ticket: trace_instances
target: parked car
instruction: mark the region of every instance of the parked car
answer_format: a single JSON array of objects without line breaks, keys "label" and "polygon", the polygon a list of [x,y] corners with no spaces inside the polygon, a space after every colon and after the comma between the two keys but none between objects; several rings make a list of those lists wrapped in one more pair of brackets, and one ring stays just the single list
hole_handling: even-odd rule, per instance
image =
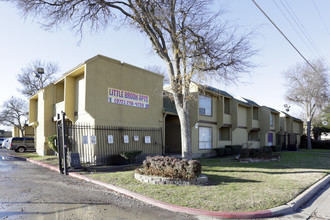
[{"label": "parked car", "polygon": [[2,144],[5,139],[6,138],[0,138],[0,148],[2,148]]},{"label": "parked car", "polygon": [[14,137],[9,139],[9,149],[11,150],[15,150],[13,151],[22,153],[26,151],[27,150],[35,150],[35,147],[34,138],[30,137]]},{"label": "parked car", "polygon": [[5,138],[3,142],[2,143],[1,147],[4,148],[8,149],[9,145],[9,139],[11,138]]}]

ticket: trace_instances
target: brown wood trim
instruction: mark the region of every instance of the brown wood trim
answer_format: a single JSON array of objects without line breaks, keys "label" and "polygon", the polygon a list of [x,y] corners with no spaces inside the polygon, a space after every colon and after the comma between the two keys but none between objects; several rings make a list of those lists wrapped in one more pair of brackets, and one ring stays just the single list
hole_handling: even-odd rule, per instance
[{"label": "brown wood trim", "polygon": [[237,126],[237,128],[247,129],[247,127],[243,126]]},{"label": "brown wood trim", "polygon": [[260,128],[252,128],[251,131],[260,131]]},{"label": "brown wood trim", "polygon": [[198,123],[211,124],[217,125],[217,122],[207,121],[203,120],[199,120]]}]

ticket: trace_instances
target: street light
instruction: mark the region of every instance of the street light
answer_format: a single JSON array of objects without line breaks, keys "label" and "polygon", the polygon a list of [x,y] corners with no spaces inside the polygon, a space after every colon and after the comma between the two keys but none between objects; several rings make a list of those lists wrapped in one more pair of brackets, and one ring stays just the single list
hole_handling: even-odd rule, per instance
[{"label": "street light", "polygon": [[284,104],[284,109],[285,107],[286,112],[289,112],[291,106],[287,104]]},{"label": "street light", "polygon": [[41,67],[37,68],[36,67],[36,72],[33,72],[33,75],[37,78],[39,79],[39,84],[40,88],[39,89],[43,88],[42,81],[42,76],[44,73],[44,68],[39,68]]}]

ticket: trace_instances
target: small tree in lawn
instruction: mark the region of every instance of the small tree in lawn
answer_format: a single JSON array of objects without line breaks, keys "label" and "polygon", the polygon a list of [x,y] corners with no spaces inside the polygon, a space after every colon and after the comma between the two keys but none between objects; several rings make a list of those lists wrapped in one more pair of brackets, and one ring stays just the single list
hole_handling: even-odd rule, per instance
[{"label": "small tree in lawn", "polygon": [[[19,83],[20,83],[22,87],[22,88],[18,90],[24,95],[28,97],[32,96],[34,94],[38,91],[54,81],[59,68],[57,64],[49,62],[45,62],[40,60],[35,60],[28,64],[29,65],[24,68],[21,69],[21,73],[17,75],[17,79]],[[44,72],[43,74],[37,74],[37,68],[43,68]]]},{"label": "small tree in lawn", "polygon": [[188,107],[190,96],[189,90],[192,79],[196,76],[206,76],[230,79],[235,79],[238,73],[247,70],[251,65],[248,59],[256,52],[251,49],[250,34],[243,34],[237,38],[236,28],[229,27],[222,17],[222,10],[214,11],[214,5],[212,0],[124,0],[120,1],[106,0],[84,0],[78,1],[68,0],[11,0],[22,10],[24,14],[39,15],[44,19],[46,28],[50,28],[69,22],[81,34],[85,25],[92,29],[104,28],[110,23],[115,21],[133,26],[148,37],[156,54],[164,61],[181,127],[182,157],[192,159],[191,130]]},{"label": "small tree in lawn", "polygon": [[26,101],[22,99],[14,97],[12,97],[8,100],[3,103],[2,107],[2,111],[0,113],[0,124],[7,126],[11,126],[16,127],[21,131],[22,136],[24,136],[24,131],[28,120],[27,118],[28,114],[27,105]]},{"label": "small tree in lawn", "polygon": [[328,104],[329,100],[328,70],[320,59],[311,63],[314,69],[306,63],[299,63],[292,67],[284,73],[287,83],[288,90],[287,91],[287,99],[290,101],[295,103],[303,108],[306,115],[307,133],[307,137],[308,149],[312,149],[311,142],[311,124],[314,117],[318,110],[321,110],[322,107]]}]

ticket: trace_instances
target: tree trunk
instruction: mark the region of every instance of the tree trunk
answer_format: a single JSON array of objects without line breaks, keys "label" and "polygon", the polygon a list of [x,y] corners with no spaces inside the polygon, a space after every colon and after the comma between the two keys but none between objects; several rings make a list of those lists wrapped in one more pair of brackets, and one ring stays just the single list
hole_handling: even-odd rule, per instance
[{"label": "tree trunk", "polygon": [[181,136],[182,154],[182,158],[189,160],[193,159],[192,158],[192,154],[191,137],[191,131],[190,124],[189,111],[184,111],[186,110],[182,108],[178,110],[178,114],[180,122],[181,130]]},{"label": "tree trunk", "polygon": [[182,158],[189,160],[193,159],[192,158],[191,133],[190,120],[189,113],[188,104],[188,100],[182,97],[185,95],[180,94],[176,91],[174,89],[173,94],[176,108],[180,123],[181,131],[181,140]]},{"label": "tree trunk", "polygon": [[307,147],[310,151],[312,149],[311,136],[311,120],[307,120]]},{"label": "tree trunk", "polygon": [[24,129],[20,129],[21,133],[21,136],[24,137]]}]

